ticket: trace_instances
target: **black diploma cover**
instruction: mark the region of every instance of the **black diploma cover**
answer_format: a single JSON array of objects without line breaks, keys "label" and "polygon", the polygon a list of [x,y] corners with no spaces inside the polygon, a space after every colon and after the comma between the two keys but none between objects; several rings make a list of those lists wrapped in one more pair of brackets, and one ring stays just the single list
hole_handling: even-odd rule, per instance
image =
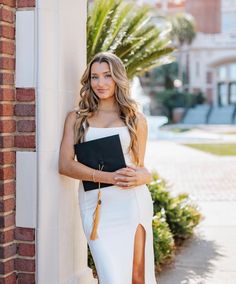
[{"label": "black diploma cover", "polygon": [[[91,168],[99,170],[99,167],[103,166],[103,171],[112,172],[122,168],[126,167],[126,165],[121,145],[119,134],[101,138],[81,143],[75,144],[74,148],[77,160],[81,163]],[[83,181],[84,190],[87,191],[99,188],[99,184],[91,181]],[[113,185],[111,184],[100,183],[100,188],[111,186]]]}]

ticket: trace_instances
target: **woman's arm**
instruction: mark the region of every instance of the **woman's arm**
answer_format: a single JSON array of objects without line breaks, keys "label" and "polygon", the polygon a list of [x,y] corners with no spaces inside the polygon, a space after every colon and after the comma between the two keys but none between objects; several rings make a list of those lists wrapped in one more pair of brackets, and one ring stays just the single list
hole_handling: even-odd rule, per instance
[{"label": "woman's arm", "polygon": [[125,189],[131,188],[139,185],[146,184],[150,183],[152,178],[151,174],[144,166],[144,160],[146,148],[147,138],[148,134],[148,130],[146,118],[142,113],[139,113],[138,119],[137,132],[137,136],[139,148],[139,156],[140,166],[138,167],[129,166],[129,167],[121,169],[117,171],[116,170],[116,175],[114,178],[116,181],[116,185],[121,187]]},{"label": "woman's arm", "polygon": [[95,179],[96,182],[108,183],[113,184],[115,183],[114,179],[114,173],[104,172],[92,169],[79,162],[74,160],[75,155],[74,148],[74,126],[76,119],[76,112],[72,110],[67,116],[65,121],[63,135],[60,147],[59,157],[58,170],[60,174],[73,178],[81,180],[92,181]]}]

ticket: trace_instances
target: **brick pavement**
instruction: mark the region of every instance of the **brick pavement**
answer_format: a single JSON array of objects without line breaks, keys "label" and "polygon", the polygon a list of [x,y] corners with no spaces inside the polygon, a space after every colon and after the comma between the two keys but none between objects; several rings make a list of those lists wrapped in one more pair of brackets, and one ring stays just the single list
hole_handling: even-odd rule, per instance
[{"label": "brick pavement", "polygon": [[194,200],[211,200],[220,201],[227,200],[236,200],[236,156],[217,156],[210,154],[168,141],[149,141],[147,146],[146,161],[147,166],[151,169],[156,169],[161,176],[168,181],[169,184],[172,185],[170,189],[174,194],[180,192],[188,192]]},{"label": "brick pavement", "polygon": [[146,163],[149,169],[156,169],[161,176],[167,180],[172,185],[171,190],[173,194],[180,192],[188,192],[198,205],[204,219],[195,230],[194,237],[185,242],[183,246],[178,250],[175,260],[172,265],[168,266],[158,275],[157,282],[159,284],[236,284],[236,248],[235,244],[236,234],[236,157],[220,157],[210,154],[168,141],[149,141],[147,146]]}]

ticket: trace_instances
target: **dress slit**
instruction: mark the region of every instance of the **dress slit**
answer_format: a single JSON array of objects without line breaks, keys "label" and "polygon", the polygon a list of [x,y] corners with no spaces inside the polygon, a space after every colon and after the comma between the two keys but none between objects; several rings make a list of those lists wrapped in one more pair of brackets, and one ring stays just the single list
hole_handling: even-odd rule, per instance
[{"label": "dress slit", "polygon": [[143,224],[141,223],[139,223],[136,228],[133,240],[133,258],[132,273],[132,277],[133,279],[134,268],[134,264],[135,250],[136,242],[137,242],[136,238],[136,234],[140,226],[142,231],[143,229],[144,233],[144,251],[143,255],[144,261],[143,259],[144,266],[143,268],[144,272],[143,270],[144,276],[144,282],[143,284],[147,283],[145,281],[145,273],[146,261],[145,257],[146,259],[146,241],[147,233],[145,228]]}]

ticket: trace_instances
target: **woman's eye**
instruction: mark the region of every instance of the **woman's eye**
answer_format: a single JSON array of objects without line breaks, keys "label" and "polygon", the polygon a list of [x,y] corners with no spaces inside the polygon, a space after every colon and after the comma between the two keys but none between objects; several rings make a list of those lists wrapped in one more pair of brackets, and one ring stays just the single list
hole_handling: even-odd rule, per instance
[{"label": "woman's eye", "polygon": [[111,74],[109,74],[105,75],[106,78],[110,78],[111,76]]},{"label": "woman's eye", "polygon": [[91,76],[91,79],[97,79],[97,77],[95,76]]}]

